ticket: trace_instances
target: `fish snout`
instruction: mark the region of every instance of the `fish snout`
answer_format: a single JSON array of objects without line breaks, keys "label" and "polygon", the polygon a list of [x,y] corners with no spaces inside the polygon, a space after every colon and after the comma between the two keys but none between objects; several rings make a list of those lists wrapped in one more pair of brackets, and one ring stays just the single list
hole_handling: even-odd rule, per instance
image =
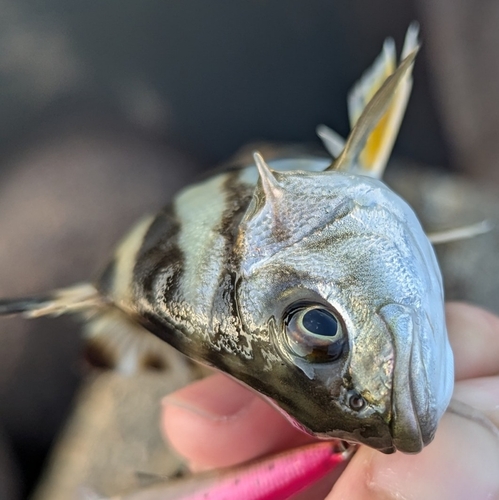
[{"label": "fish snout", "polygon": [[[384,320],[392,336],[395,353],[395,362],[392,377],[392,392],[390,430],[394,448],[405,453],[416,453],[421,451],[434,437],[440,417],[448,403],[436,399],[448,397],[442,392],[450,392],[437,389],[445,382],[434,375],[438,372],[434,369],[435,360],[428,361],[424,356],[420,336],[421,332],[416,328],[417,320],[411,308],[398,304],[390,304],[380,309],[380,314]],[[438,360],[438,353],[434,353]]]}]

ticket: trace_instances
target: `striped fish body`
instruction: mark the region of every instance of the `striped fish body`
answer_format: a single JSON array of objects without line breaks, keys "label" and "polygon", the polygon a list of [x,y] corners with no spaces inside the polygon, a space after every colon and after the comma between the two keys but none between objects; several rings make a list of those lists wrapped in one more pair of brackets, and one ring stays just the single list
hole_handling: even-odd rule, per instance
[{"label": "striped fish body", "polygon": [[[433,437],[436,423],[448,401],[452,384],[452,365],[447,362],[450,353],[445,334],[441,280],[433,250],[411,209],[379,180],[345,172],[323,171],[330,162],[319,157],[281,159],[270,162],[269,179],[260,179],[255,166],[235,169],[212,177],[181,192],[173,203],[153,218],[141,222],[121,244],[116,258],[100,280],[99,291],[139,323],[191,358],[216,367],[264,394],[306,431],[325,437],[339,437],[389,452],[396,448],[416,452]],[[301,352],[294,345],[308,339],[290,337],[288,320],[295,310],[319,305],[334,315],[341,331],[335,341],[340,347],[340,354],[325,359]],[[410,382],[424,364],[436,386],[421,391]],[[440,407],[428,403],[432,399],[440,401]],[[395,387],[402,397],[392,397]]]}]

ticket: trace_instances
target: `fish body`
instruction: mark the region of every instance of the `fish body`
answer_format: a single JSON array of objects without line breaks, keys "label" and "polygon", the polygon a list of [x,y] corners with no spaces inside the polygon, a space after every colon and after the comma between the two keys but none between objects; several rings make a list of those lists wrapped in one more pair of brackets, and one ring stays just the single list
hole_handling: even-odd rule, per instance
[{"label": "fish body", "polygon": [[[148,330],[189,357],[223,371],[263,395],[304,431],[323,438],[339,438],[385,451],[418,452],[431,441],[452,394],[453,362],[445,325],[442,281],[434,251],[412,209],[380,180],[410,93],[412,64],[417,51],[417,28],[409,28],[400,64],[396,69],[393,43],[386,43],[380,57],[352,92],[349,103],[352,131],[346,141],[324,127],[318,130],[334,160],[318,156],[283,156],[266,162],[257,152],[253,161],[227,169],[181,191],[170,204],[157,215],[143,219],[120,244],[113,259],[95,285],[81,285],[40,299],[0,302],[0,313],[24,312],[30,316],[68,312],[85,312],[93,336],[106,336],[102,328],[111,316],[119,331],[131,331],[135,340]],[[125,356],[127,367],[134,358]]]},{"label": "fish body", "polygon": [[[125,240],[118,258],[135,262],[127,284],[117,287],[113,279],[122,280],[122,275],[107,271],[99,286],[102,293],[155,334],[191,358],[222,370],[270,398],[305,431],[324,437],[339,437],[391,452],[394,447],[416,452],[433,437],[436,421],[447,405],[453,378],[450,349],[445,334],[442,283],[434,252],[411,208],[379,180],[363,175],[324,170],[331,161],[320,157],[278,159],[269,162],[275,184],[273,192],[267,192],[254,165],[222,173],[182,191],[172,204]],[[334,342],[342,349],[337,357],[316,359],[294,347],[302,339],[291,339],[287,322],[293,311],[318,306],[334,314],[342,331]],[[119,259],[110,266],[119,269]]]}]

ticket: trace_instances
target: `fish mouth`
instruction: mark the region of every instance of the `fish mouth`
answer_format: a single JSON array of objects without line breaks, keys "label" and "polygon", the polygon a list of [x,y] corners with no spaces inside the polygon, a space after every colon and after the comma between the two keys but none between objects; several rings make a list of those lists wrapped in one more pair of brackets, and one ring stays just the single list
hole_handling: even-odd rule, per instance
[{"label": "fish mouth", "polygon": [[421,370],[415,370],[414,363],[421,362],[419,338],[414,333],[414,317],[411,308],[398,304],[389,304],[381,309],[380,313],[384,319],[392,335],[395,353],[395,363],[392,378],[392,400],[391,405],[392,413],[389,425],[394,448],[405,453],[418,453],[433,439],[434,431],[426,425],[422,428],[419,416],[420,410],[429,397],[427,386],[422,391],[411,379],[412,375],[416,373],[422,377]]},{"label": "fish mouth", "polygon": [[394,388],[392,402],[392,417],[390,423],[390,430],[392,437],[394,447],[398,450],[407,453],[419,453],[431,439],[424,439],[420,424],[414,407],[413,392],[406,370],[405,374],[399,372],[398,383]]}]

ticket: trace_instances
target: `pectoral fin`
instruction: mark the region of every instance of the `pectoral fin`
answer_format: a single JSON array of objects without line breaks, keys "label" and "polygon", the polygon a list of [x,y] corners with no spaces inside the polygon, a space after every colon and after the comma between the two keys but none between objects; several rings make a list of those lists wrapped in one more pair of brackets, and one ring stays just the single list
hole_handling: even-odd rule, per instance
[{"label": "pectoral fin", "polygon": [[128,375],[145,370],[175,370],[177,377],[187,383],[192,377],[187,361],[170,346],[153,335],[139,324],[130,316],[121,310],[89,283],[83,283],[35,297],[0,300],[0,315],[21,315],[27,318],[36,318],[44,316],[57,316],[65,314],[75,314],[84,319],[84,334],[89,344],[87,352],[91,363],[103,367],[111,368]]},{"label": "pectoral fin", "polygon": [[427,236],[432,244],[440,244],[472,238],[481,234],[484,234],[492,230],[493,227],[489,220],[485,220],[478,223],[453,229],[429,233],[428,232]]},{"label": "pectoral fin", "polygon": [[16,299],[8,299],[0,300],[0,315],[11,315],[20,314],[28,318],[34,318],[44,316],[58,316],[64,314],[68,314],[79,313],[103,307],[108,305],[106,301],[100,294],[94,286],[88,283],[82,283],[64,289],[56,290],[45,295],[33,297]]}]

